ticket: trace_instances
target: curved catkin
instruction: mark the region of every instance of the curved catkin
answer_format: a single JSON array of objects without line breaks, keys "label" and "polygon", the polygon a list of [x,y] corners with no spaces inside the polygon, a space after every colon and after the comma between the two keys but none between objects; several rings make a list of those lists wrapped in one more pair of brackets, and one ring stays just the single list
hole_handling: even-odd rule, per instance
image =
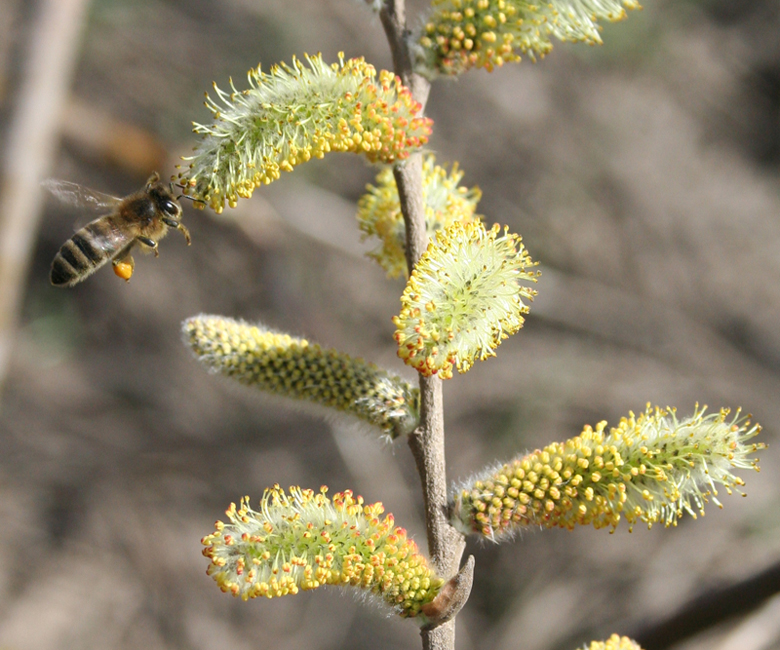
[{"label": "curved catkin", "polygon": [[[392,169],[387,167],[376,176],[376,186],[368,185],[367,190],[358,203],[357,219],[364,238],[376,238],[380,244],[367,255],[379,263],[391,277],[409,276],[405,254],[406,244],[406,232],[397,189]],[[480,220],[480,216],[474,213],[481,196],[479,188],[468,188],[459,184],[464,174],[455,162],[448,173],[444,167],[437,165],[433,154],[426,154],[423,159],[423,198],[426,228],[429,238],[455,222],[465,223]]]},{"label": "curved catkin", "polygon": [[674,525],[685,510],[694,517],[704,512],[704,504],[710,499],[719,506],[717,486],[722,486],[729,494],[744,484],[743,480],[732,473],[733,469],[758,469],[758,460],[751,455],[764,447],[763,443],[747,443],[762,430],[738,412],[731,417],[728,409],[705,415],[706,408],[697,407],[692,417],[679,420],[674,409],[651,408],[650,404],[638,418],[632,413],[607,433],[605,421],[595,427],[586,426],[581,434],[562,443],[555,443],[497,467],[492,467],[456,489],[451,499],[452,524],[465,532],[478,534],[495,541],[530,525],[573,529],[577,525],[616,528],[622,516],[633,526],[636,521]]},{"label": "curved catkin", "polygon": [[341,52],[339,63],[327,65],[320,56],[305,56],[308,67],[295,58],[291,65],[280,64],[264,74],[259,67],[248,72],[249,90],[237,91],[231,82],[231,92],[225,92],[214,85],[216,101],[207,96],[206,106],[213,112],[213,122],[207,125],[195,124],[194,131],[203,137],[191,156],[183,159],[190,164],[177,175],[186,194],[207,204],[219,214],[226,203],[234,208],[239,198],[250,198],[255,188],[278,179],[281,173],[313,158],[322,158],[328,151],[361,153],[371,162],[393,163],[404,159],[427,143],[432,127],[431,119],[417,115],[421,107],[398,77],[387,71],[379,72],[362,58],[344,60]]},{"label": "curved catkin", "polygon": [[217,316],[199,315],[183,322],[184,339],[200,361],[212,369],[241,382],[278,395],[314,403],[345,412],[381,429],[383,433],[393,438],[409,434],[417,425],[419,418],[419,391],[404,380],[359,358],[353,358],[334,349],[327,349],[303,339],[272,331],[262,326]]},{"label": "curved catkin", "polygon": [[217,522],[213,533],[203,538],[204,554],[211,561],[206,573],[214,578],[221,590],[246,600],[257,597],[274,598],[328,585],[359,588],[379,598],[401,616],[424,619],[421,609],[435,598],[443,584],[403,528],[395,527],[392,514],[382,517],[384,509],[381,503],[366,505],[350,491],[335,494],[332,500],[328,498],[324,486],[319,492],[292,486],[287,494],[278,485],[264,492],[259,511],[251,509],[248,497],[242,498],[238,507],[233,503],[227,511],[228,523]]},{"label": "curved catkin", "polygon": [[519,62],[523,53],[534,59],[545,56],[552,48],[551,37],[566,41],[601,44],[599,20],[617,22],[627,16],[625,9],[641,9],[637,0],[543,0],[539,2],[524,0],[432,0],[431,11],[418,38],[418,68],[421,73],[433,76],[437,74],[458,75],[472,68],[484,68],[490,71],[506,63]]},{"label": "curved catkin", "polygon": [[415,266],[401,298],[401,312],[392,319],[396,327],[395,338],[398,345],[398,356],[425,376],[437,375],[443,379],[452,378],[453,367],[464,374],[475,362],[495,355],[495,350],[502,341],[519,330],[529,309],[522,299],[532,300],[536,293],[521,281],[536,282],[538,273],[531,270],[534,265],[519,236],[497,226],[488,231],[481,222],[456,223],[437,233]]}]

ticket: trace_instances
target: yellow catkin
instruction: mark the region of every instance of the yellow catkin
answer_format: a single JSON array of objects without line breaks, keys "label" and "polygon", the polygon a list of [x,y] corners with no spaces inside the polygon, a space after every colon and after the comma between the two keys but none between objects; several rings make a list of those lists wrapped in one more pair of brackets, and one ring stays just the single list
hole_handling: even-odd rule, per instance
[{"label": "yellow catkin", "polygon": [[[386,271],[389,277],[408,276],[408,269],[405,255],[406,241],[405,226],[392,168],[385,168],[376,176],[376,186],[368,185],[367,193],[359,200],[357,218],[365,238],[377,238],[381,244],[367,255],[376,260]],[[428,153],[423,160],[423,197],[426,228],[429,238],[456,222],[466,223],[480,220],[479,216],[474,213],[482,192],[476,187],[470,189],[458,184],[464,175],[455,162],[449,172],[443,167],[435,164],[435,157]]]},{"label": "yellow catkin", "polygon": [[319,492],[292,486],[287,493],[278,486],[265,491],[259,511],[252,510],[248,497],[243,497],[237,507],[234,502],[227,511],[228,523],[217,522],[214,532],[203,538],[204,554],[210,561],[207,572],[224,592],[245,600],[258,597],[275,598],[329,585],[361,588],[378,597],[403,617],[418,617],[421,613],[421,608],[435,598],[443,584],[403,528],[397,527],[391,514],[384,515],[382,503],[367,505],[350,491],[341,492],[328,499],[324,486]]},{"label": "yellow catkin", "polygon": [[758,469],[758,460],[751,455],[764,447],[763,443],[748,443],[761,429],[738,413],[731,417],[728,409],[705,415],[706,408],[696,407],[693,417],[678,420],[674,409],[653,408],[649,407],[637,417],[632,413],[607,433],[605,421],[593,428],[587,425],[581,434],[562,443],[555,443],[487,471],[455,490],[452,499],[453,523],[465,532],[477,533],[494,540],[510,534],[527,525],[572,528],[578,525],[615,528],[622,517],[632,525],[637,521],[673,526],[684,511],[695,517],[709,499],[718,504],[716,484],[723,486],[728,493],[742,486],[745,482],[731,471],[736,468]]},{"label": "yellow catkin", "polygon": [[625,9],[641,9],[637,0],[548,0],[544,2],[530,3],[523,0],[432,0],[431,12],[418,39],[421,62],[430,74],[456,75],[473,68],[483,68],[490,71],[507,63],[518,62],[525,53],[532,59],[543,58],[552,48],[551,37],[566,41],[601,44],[599,21],[619,21],[627,16]]}]

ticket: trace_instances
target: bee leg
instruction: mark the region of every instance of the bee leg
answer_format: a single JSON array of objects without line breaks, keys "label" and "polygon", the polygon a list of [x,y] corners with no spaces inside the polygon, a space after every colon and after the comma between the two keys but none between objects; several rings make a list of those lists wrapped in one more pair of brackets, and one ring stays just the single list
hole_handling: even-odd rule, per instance
[{"label": "bee leg", "polygon": [[159,255],[158,246],[157,242],[150,238],[143,236],[137,236],[136,240],[148,247],[154,251],[156,257],[160,256]]},{"label": "bee leg", "polygon": [[165,224],[171,227],[181,231],[186,239],[187,245],[191,245],[191,239],[190,234],[188,230],[181,222],[165,217],[161,218]]},{"label": "bee leg", "polygon": [[178,227],[178,230],[180,230],[184,236],[187,244],[188,246],[191,245],[191,239],[189,231],[184,225],[180,223]]}]

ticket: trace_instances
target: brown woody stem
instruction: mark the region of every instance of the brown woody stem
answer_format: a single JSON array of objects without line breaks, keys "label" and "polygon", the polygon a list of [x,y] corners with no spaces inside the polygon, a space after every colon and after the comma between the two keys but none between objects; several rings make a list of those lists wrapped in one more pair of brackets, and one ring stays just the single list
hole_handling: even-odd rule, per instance
[{"label": "brown woody stem", "polygon": [[[442,384],[439,377],[420,377],[421,405],[420,426],[408,437],[421,479],[424,495],[428,548],[431,559],[440,574],[446,577],[456,576],[465,544],[464,537],[447,522],[447,485],[444,440]],[[395,166],[394,173],[406,229],[406,250],[409,272],[427,247],[427,238],[422,189],[422,153],[417,153]],[[424,111],[430,88],[429,81],[414,72],[407,40],[404,0],[386,0],[380,15],[391,49],[396,73],[421,105],[420,112]],[[471,586],[468,580],[468,589],[460,588],[458,607],[451,616],[442,617],[443,623],[433,629],[422,629],[423,646],[424,650],[454,650],[454,615],[467,598]]]}]

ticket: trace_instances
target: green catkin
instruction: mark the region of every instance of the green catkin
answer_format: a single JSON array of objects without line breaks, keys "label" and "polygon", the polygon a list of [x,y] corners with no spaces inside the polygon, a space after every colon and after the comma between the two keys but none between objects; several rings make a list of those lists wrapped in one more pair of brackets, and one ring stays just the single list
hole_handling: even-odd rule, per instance
[{"label": "green catkin", "polygon": [[419,417],[419,391],[404,380],[359,358],[353,358],[334,349],[325,349],[304,339],[274,332],[264,327],[218,316],[199,315],[183,322],[184,338],[200,361],[212,369],[246,384],[274,394],[318,404],[345,412],[381,429],[383,433],[393,438],[411,433],[417,425]]}]

